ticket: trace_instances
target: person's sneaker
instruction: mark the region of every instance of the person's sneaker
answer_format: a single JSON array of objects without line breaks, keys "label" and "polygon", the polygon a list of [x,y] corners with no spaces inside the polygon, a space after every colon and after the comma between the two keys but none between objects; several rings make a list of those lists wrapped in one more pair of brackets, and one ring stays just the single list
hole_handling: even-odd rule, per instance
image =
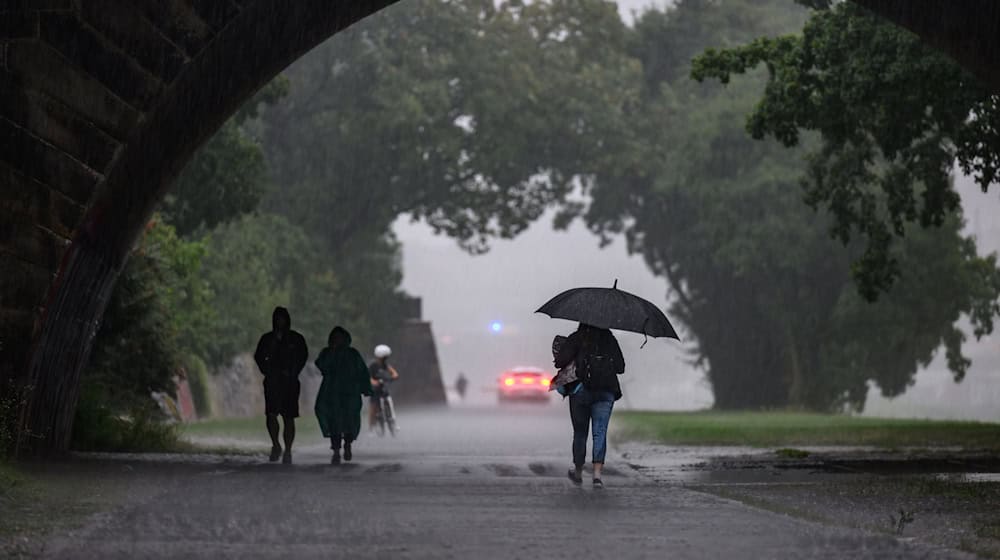
[{"label": "person's sneaker", "polygon": [[344,460],[348,462],[352,460],[352,450],[351,445],[350,443],[346,443],[344,447],[344,452],[343,456]]},{"label": "person's sneaker", "polygon": [[292,464],[292,455],[290,450],[286,449],[283,455],[282,459],[282,463],[286,465],[288,465]]},{"label": "person's sneaker", "polygon": [[568,469],[568,477],[573,483],[578,485],[582,484],[582,476],[574,469]]},{"label": "person's sneaker", "polygon": [[339,465],[341,462],[341,460],[339,452],[335,451],[334,452],[331,459],[331,464],[334,465]]},{"label": "person's sneaker", "polygon": [[282,451],[281,447],[276,445],[277,446],[273,446],[269,458],[270,462],[274,462],[278,461],[281,457]]},{"label": "person's sneaker", "polygon": [[604,487],[603,482],[600,478],[594,478],[593,481],[593,487],[596,489],[601,489]]}]

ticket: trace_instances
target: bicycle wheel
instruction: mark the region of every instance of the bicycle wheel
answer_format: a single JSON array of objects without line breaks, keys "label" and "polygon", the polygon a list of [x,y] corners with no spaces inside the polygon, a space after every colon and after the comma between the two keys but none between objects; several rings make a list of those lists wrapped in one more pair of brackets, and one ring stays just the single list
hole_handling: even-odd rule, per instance
[{"label": "bicycle wheel", "polygon": [[391,400],[391,397],[387,396],[384,408],[386,412],[386,419],[389,431],[394,438],[396,434],[396,422],[393,404]]},{"label": "bicycle wheel", "polygon": [[378,432],[380,437],[384,436],[386,428],[385,413],[385,409],[382,403],[382,398],[380,398],[375,401],[376,403],[376,420],[378,424]]}]

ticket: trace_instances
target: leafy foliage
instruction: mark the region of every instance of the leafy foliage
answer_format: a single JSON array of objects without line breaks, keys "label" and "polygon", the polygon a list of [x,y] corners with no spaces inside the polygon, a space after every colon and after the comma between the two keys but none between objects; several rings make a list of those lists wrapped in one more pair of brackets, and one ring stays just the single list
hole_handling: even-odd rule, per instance
[{"label": "leafy foliage", "polygon": [[171,226],[154,221],[147,230],[119,277],[95,340],[91,358],[83,374],[80,402],[76,411],[72,441],[76,449],[131,450],[165,449],[177,440],[171,428],[160,423],[160,413],[150,394],[154,391],[175,394],[174,378],[182,366],[181,340],[182,332],[177,323],[192,314],[180,316],[174,314],[175,305],[186,287],[197,286],[196,276],[200,247],[180,240]]},{"label": "leafy foliage", "polygon": [[832,215],[831,233],[846,244],[857,233],[866,240],[866,248],[852,269],[862,294],[872,301],[897,280],[903,271],[892,247],[908,230],[907,223],[918,223],[923,227],[940,227],[959,210],[959,198],[952,185],[951,174],[956,160],[964,172],[973,175],[984,191],[1000,177],[1000,99],[948,57],[922,44],[916,36],[845,1],[814,12],[801,34],[759,38],[732,49],[709,49],[694,61],[693,76],[699,80],[715,78],[727,84],[732,76],[764,64],[770,76],[762,98],[749,114],[746,128],[756,139],[771,135],[787,146],[798,145],[802,131],[818,131],[823,142],[809,154],[809,165],[804,177],[807,201],[814,207],[825,207]]},{"label": "leafy foliage", "polygon": [[[781,35],[799,29],[810,15],[778,0],[682,0],[666,11],[647,11],[628,29],[611,4],[596,0],[558,0],[528,4],[482,0],[413,0],[368,18],[305,56],[219,132],[190,165],[164,212],[167,224],[156,224],[126,272],[99,343],[88,391],[109,403],[145,398],[191,352],[214,368],[252,347],[276,305],[285,305],[315,353],[333,324],[346,324],[364,348],[394,325],[402,294],[398,244],[391,234],[391,223],[405,213],[452,237],[471,253],[486,251],[490,238],[515,236],[550,207],[559,208],[559,227],[580,216],[603,239],[620,234],[672,288],[673,313],[695,338],[695,361],[704,365],[719,408],[797,407],[824,410],[861,407],[872,381],[888,396],[901,393],[941,346],[957,380],[968,370],[958,318],[971,316],[977,337],[992,330],[1000,284],[995,258],[977,256],[974,242],[961,236],[961,216],[949,175],[954,157],[987,184],[995,177],[996,102],[974,86],[941,88],[939,84],[969,78],[943,58],[931,56],[905,33],[868,19],[846,3],[819,2],[802,36]],[[149,361],[158,365],[134,379],[127,365]],[[860,48],[883,51],[860,62],[850,54]],[[717,77],[729,86],[686,79],[692,70],[698,78]],[[690,58],[711,45],[725,50],[709,51],[691,66]],[[742,116],[750,113],[749,129],[761,142],[745,134]],[[589,203],[567,196],[581,188]],[[802,203],[802,177],[812,209]]]},{"label": "leafy foliage", "polygon": [[164,287],[175,287],[190,280],[181,275],[188,268],[170,260],[183,252],[178,247],[182,242],[174,235],[171,226],[154,223],[136,248],[119,278],[96,337],[90,362],[84,373],[84,383],[98,391],[104,404],[116,411],[123,412],[138,408],[151,408],[156,405],[149,397],[150,392],[158,391],[174,394],[173,377],[181,366],[177,331]]},{"label": "leafy foliage", "polygon": [[193,403],[197,414],[199,418],[208,418],[213,415],[212,396],[210,381],[210,375],[207,366],[199,356],[189,354],[185,359],[185,363],[184,368],[189,386],[191,391]]},{"label": "leafy foliage", "polygon": [[161,212],[181,235],[188,236],[201,229],[208,230],[255,210],[267,188],[264,155],[260,143],[248,132],[246,124],[258,117],[262,108],[272,105],[288,92],[287,80],[279,77],[266,86],[237,112],[207,143],[199,149],[183,171],[161,206]]},{"label": "leafy foliage", "polygon": [[161,452],[174,449],[178,446],[179,438],[176,425],[163,422],[162,415],[157,411],[145,406],[135,407],[126,415],[111,407],[105,400],[105,395],[100,388],[90,385],[85,385],[76,411],[72,436],[72,445],[74,449],[82,451],[127,452]]},{"label": "leafy foliage", "polygon": [[[973,242],[960,236],[961,219],[952,216],[935,229],[915,232],[891,248],[890,255],[904,273],[893,290],[874,305],[858,297],[848,267],[864,250],[858,243],[842,244],[826,235],[836,218],[826,211],[814,212],[802,203],[798,183],[804,168],[803,157],[818,142],[814,135],[803,135],[797,148],[787,149],[774,140],[754,141],[742,129],[740,116],[751,110],[756,92],[767,77],[757,73],[736,78],[728,87],[686,81],[683,72],[655,57],[642,55],[652,65],[644,67],[646,89],[631,119],[632,151],[618,163],[598,172],[585,218],[591,229],[600,234],[624,233],[631,250],[642,253],[652,270],[669,280],[674,301],[671,310],[696,338],[695,362],[705,366],[718,408],[770,408],[791,406],[818,410],[861,409],[872,381],[887,395],[898,395],[909,386],[918,367],[927,364],[942,344],[957,380],[962,378],[969,364],[960,351],[964,336],[955,324],[963,313],[977,320],[977,336],[990,330],[1000,294],[1000,277],[994,257],[979,259]],[[637,22],[633,53],[654,53],[664,42],[662,30],[672,30],[671,43],[694,52],[739,34],[719,22],[775,22],[772,13],[794,27],[795,19],[781,2],[688,2],[681,2],[665,14],[650,11]],[[740,27],[742,33],[760,33],[759,29]]]},{"label": "leafy foliage", "polygon": [[399,215],[406,213],[457,239],[468,250],[482,252],[489,236],[513,237],[573,189],[573,178],[595,168],[621,138],[622,110],[634,98],[637,64],[621,54],[627,32],[611,3],[563,0],[527,4],[473,0],[458,2],[419,0],[394,6],[337,35],[287,70],[292,93],[264,116],[269,164],[277,188],[264,207],[301,220],[305,230],[318,233],[335,253],[358,232],[384,232]]},{"label": "leafy foliage", "polygon": [[214,290],[209,305],[218,311],[218,319],[203,334],[206,359],[211,367],[223,364],[236,355],[253,348],[260,334],[271,328],[271,311],[278,305],[289,307],[294,327],[305,335],[310,348],[317,349],[325,345],[326,334],[334,321],[346,318],[356,321],[362,318],[350,303],[358,300],[344,295],[333,272],[335,263],[325,263],[303,230],[294,226],[281,216],[263,214],[244,218],[218,228],[205,239],[208,250],[204,260],[205,279]]},{"label": "leafy foliage", "polygon": [[211,140],[197,152],[192,161],[187,165],[164,203],[164,211],[169,217],[170,222],[183,234],[190,234],[201,228],[210,229],[256,208],[263,193],[265,168],[263,155],[260,146],[245,135],[233,121],[228,121]]}]

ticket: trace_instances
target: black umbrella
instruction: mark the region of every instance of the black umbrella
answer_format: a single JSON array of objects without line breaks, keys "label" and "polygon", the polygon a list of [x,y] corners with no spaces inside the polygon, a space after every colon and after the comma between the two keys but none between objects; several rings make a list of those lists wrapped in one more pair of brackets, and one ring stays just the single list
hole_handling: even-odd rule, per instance
[{"label": "black umbrella", "polygon": [[654,337],[679,338],[675,330],[663,312],[654,304],[633,294],[617,289],[617,280],[612,288],[587,287],[571,289],[559,294],[540,307],[536,312],[544,313],[554,318],[576,321],[597,327],[635,332]]}]

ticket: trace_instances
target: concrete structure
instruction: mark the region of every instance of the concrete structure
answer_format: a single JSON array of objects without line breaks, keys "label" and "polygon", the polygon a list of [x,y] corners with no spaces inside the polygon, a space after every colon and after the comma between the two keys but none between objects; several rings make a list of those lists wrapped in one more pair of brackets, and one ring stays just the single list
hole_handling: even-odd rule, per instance
[{"label": "concrete structure", "polygon": [[[0,0],[0,388],[9,392],[11,382],[30,396],[19,423],[39,453],[58,452],[67,448],[80,375],[114,281],[137,234],[190,156],[245,100],[292,61],[329,36],[396,0]],[[930,43],[942,47],[1000,91],[997,41],[1000,34],[1000,7],[988,0],[949,1],[857,0],[862,4],[916,31]]]},{"label": "concrete structure", "polygon": [[390,362],[400,371],[400,379],[391,387],[395,404],[410,405],[444,405],[447,401],[438,358],[436,343],[430,323],[422,319],[420,298],[411,298],[406,314],[396,332],[385,341],[394,350]]}]

